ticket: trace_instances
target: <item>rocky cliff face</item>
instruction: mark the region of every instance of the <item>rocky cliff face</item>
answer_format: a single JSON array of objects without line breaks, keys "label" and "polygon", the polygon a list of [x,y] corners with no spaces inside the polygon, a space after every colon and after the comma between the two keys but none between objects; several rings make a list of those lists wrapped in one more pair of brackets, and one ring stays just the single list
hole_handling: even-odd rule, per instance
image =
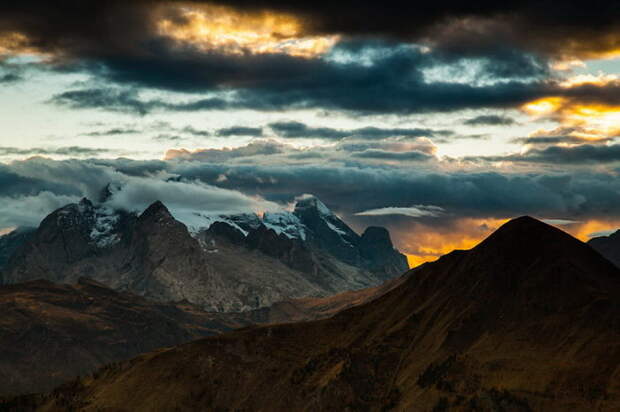
[{"label": "rocky cliff face", "polygon": [[[133,411],[200,410],[206,405],[215,410],[284,410],[513,411],[620,410],[620,270],[586,245],[559,230],[527,217],[512,220],[472,250],[455,252],[414,269],[404,281],[379,298],[321,321],[249,328],[143,356],[102,371],[96,379],[81,379],[46,396],[29,400],[45,411],[68,409]],[[173,378],[174,392],[168,389]]]},{"label": "rocky cliff face", "polygon": [[73,283],[83,276],[87,276],[118,290],[125,290],[160,301],[188,301],[213,311],[242,311],[268,306],[275,302],[307,296],[322,296],[376,285],[406,271],[406,259],[393,248],[387,231],[376,228],[360,237],[315,197],[308,197],[298,204],[294,212],[270,213],[260,218],[253,214],[227,216],[198,213],[178,216],[184,223],[175,218],[162,202],[155,202],[140,215],[112,210],[84,199],[77,204],[68,205],[54,212],[44,219],[39,228],[24,241],[11,256],[2,274],[2,282],[9,284],[37,279],[45,279],[65,283]]},{"label": "rocky cliff face", "polygon": [[608,236],[605,236],[593,238],[588,241],[588,244],[592,247],[602,255],[613,263],[620,268],[620,229],[614,233]]}]

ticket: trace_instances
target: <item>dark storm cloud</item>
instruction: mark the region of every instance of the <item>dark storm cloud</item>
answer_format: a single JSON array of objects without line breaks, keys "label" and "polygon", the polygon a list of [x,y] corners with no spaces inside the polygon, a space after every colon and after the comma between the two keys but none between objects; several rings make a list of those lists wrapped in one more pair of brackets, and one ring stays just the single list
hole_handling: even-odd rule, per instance
[{"label": "dark storm cloud", "polygon": [[227,165],[191,163],[179,163],[174,166],[173,171],[187,178],[196,178],[215,183],[222,174],[227,178],[217,185],[253,194],[259,194],[271,200],[288,203],[299,193],[314,193],[338,210],[346,215],[369,209],[385,207],[407,207],[413,204],[431,204],[439,206],[455,216],[494,217],[507,217],[525,214],[540,215],[618,215],[616,202],[620,201],[620,183],[615,177],[588,173],[551,175],[537,174],[503,174],[494,172],[474,173],[461,172],[445,173],[406,169],[378,167],[312,165],[296,166],[279,166],[241,165],[232,167]]},{"label": "dark storm cloud", "polygon": [[125,128],[115,127],[107,130],[88,132],[80,135],[92,137],[111,136],[123,135],[132,134],[138,134],[142,132],[137,129],[129,128]]},{"label": "dark storm cloud", "polygon": [[[128,159],[55,161],[43,159],[33,159],[0,167],[0,198],[27,200],[37,205],[54,205],[86,195],[95,199],[106,184],[117,181],[122,185],[131,184],[131,189],[125,197],[119,197],[119,202],[139,199],[140,206],[155,196],[170,196],[170,189],[191,203],[194,195],[214,196],[218,193],[207,186],[212,185],[286,204],[302,193],[314,193],[345,218],[353,222],[358,221],[354,214],[367,210],[394,207],[406,208],[415,205],[434,205],[445,210],[445,221],[458,217],[503,218],[526,214],[538,216],[562,216],[575,219],[605,217],[620,218],[617,206],[620,201],[620,181],[616,175],[585,172],[552,174],[532,173],[465,172],[461,171],[449,172],[358,164],[344,165],[287,165],[231,164],[220,152],[204,154],[219,157],[203,161],[137,161]],[[28,218],[17,216],[19,222],[33,221],[42,218],[34,207]],[[13,214],[3,214],[0,223],[10,226],[8,218]],[[385,217],[384,224],[395,224],[396,218]],[[239,199],[247,203],[247,197],[234,195]],[[442,226],[444,220],[433,223]]]},{"label": "dark storm cloud", "polygon": [[[452,31],[462,32],[460,37],[467,40],[458,43],[442,41],[458,51],[476,50],[497,39],[542,53],[582,52],[604,50],[618,46],[618,38],[610,35],[619,33],[617,17],[620,11],[617,2],[603,1],[594,4],[576,0],[559,2],[545,1],[481,1],[475,2],[439,1],[420,5],[412,3],[365,1],[337,1],[293,2],[281,0],[252,1],[246,0],[229,0],[216,3],[230,5],[246,13],[268,9],[292,13],[300,18],[307,32],[387,36],[410,40],[416,40],[437,36],[437,30],[455,22],[470,21],[469,26],[461,24]],[[64,0],[51,3],[38,0],[27,0],[18,2],[5,2],[0,8],[0,30],[24,33],[30,40],[30,44],[48,51],[60,51],[67,55],[95,57],[126,52],[133,45],[143,45],[157,36],[152,20],[165,16],[170,19],[182,19],[178,12],[161,6],[175,2],[159,0],[140,0],[129,2],[118,0],[79,2]]]},{"label": "dark storm cloud", "polygon": [[46,155],[82,156],[95,156],[110,152],[110,149],[98,148],[93,148],[77,146],[73,146],[50,148],[28,148],[4,147],[0,146],[0,156],[9,156],[18,155],[23,156]]},{"label": "dark storm cloud", "polygon": [[181,129],[180,128],[180,132],[192,135],[192,136],[205,137],[211,136],[211,134],[209,131],[196,129],[192,126],[186,126]]},{"label": "dark storm cloud", "polygon": [[[606,145],[581,144],[574,146],[551,146],[540,149],[535,148],[522,153],[503,156],[485,156],[465,157],[464,159],[470,161],[482,161],[497,162],[502,161],[526,163],[547,163],[551,165],[556,164],[585,165],[604,163],[602,164],[620,162],[620,144]],[[547,140],[554,144],[556,138],[562,139],[562,137],[552,136],[547,138],[543,137],[538,137],[533,139]]]},{"label": "dark storm cloud", "polygon": [[21,75],[14,73],[9,73],[5,74],[0,74],[0,84],[5,84],[18,82],[18,81],[22,80],[22,79]]},{"label": "dark storm cloud", "polygon": [[389,151],[378,149],[369,149],[359,152],[353,152],[351,156],[360,158],[369,159],[389,160],[400,161],[425,161],[429,160],[433,158],[433,156],[418,151],[398,152]]},{"label": "dark storm cloud", "polygon": [[[538,215],[560,213],[564,215],[588,214],[592,215],[619,214],[616,207],[620,199],[620,181],[614,176],[594,173],[530,174],[503,174],[495,172],[437,172],[377,166],[283,165],[231,165],[224,162],[188,162],[138,161],[126,159],[109,160],[57,161],[35,159],[3,166],[0,170],[5,175],[4,181],[15,181],[13,188],[28,187],[51,190],[54,185],[62,187],[63,192],[96,193],[109,182],[129,177],[176,176],[176,180],[190,182],[196,180],[285,203],[302,193],[314,193],[330,205],[346,214],[384,207],[409,207],[413,204],[431,204],[444,208],[447,213],[462,216],[491,216],[502,217],[526,214]],[[25,185],[23,179],[35,179],[44,183]]]},{"label": "dark storm cloud", "polygon": [[65,185],[54,182],[47,181],[41,177],[32,177],[27,175],[23,175],[16,171],[9,165],[0,164],[0,196],[14,196],[34,195],[43,191],[48,191],[63,195],[75,194],[77,192]]},{"label": "dark storm cloud", "polygon": [[511,142],[515,143],[531,145],[556,145],[561,143],[576,144],[582,144],[586,143],[593,144],[605,144],[608,142],[614,141],[617,137],[603,137],[592,140],[586,139],[571,135],[551,135],[547,136],[543,135],[536,135],[538,136],[530,137],[516,138],[511,140]]},{"label": "dark storm cloud", "polygon": [[248,136],[259,137],[263,136],[263,129],[259,127],[252,127],[234,126],[232,127],[219,129],[216,131],[216,135],[221,137],[240,136]]},{"label": "dark storm cloud", "polygon": [[517,154],[505,156],[482,157],[483,160],[498,161],[497,160],[518,162],[574,164],[588,164],[620,162],[620,145],[601,145],[583,144],[575,146],[552,146],[541,149],[533,149],[521,154]]},{"label": "dark storm cloud", "polygon": [[438,130],[422,128],[389,128],[367,127],[355,129],[339,129],[324,127],[312,127],[300,122],[295,121],[272,122],[268,125],[277,135],[287,138],[315,138],[339,140],[345,138],[372,139],[382,139],[392,137],[416,137],[451,136],[455,132],[448,130]]},{"label": "dark storm cloud", "polygon": [[492,115],[481,115],[473,118],[468,119],[462,124],[473,126],[481,126],[485,125],[498,126],[503,126],[512,125],[516,123],[514,119],[506,116]]},{"label": "dark storm cloud", "polygon": [[[620,84],[584,85],[564,89],[554,82],[549,71],[549,55],[620,48],[620,24],[615,16],[620,6],[605,2],[595,7],[576,2],[487,2],[477,3],[442,2],[425,5],[422,14],[417,6],[391,7],[383,3],[361,2],[323,3],[306,6],[276,1],[252,2],[225,2],[246,13],[258,10],[273,9],[292,13],[300,18],[309,33],[347,33],[328,55],[317,58],[302,58],[284,54],[226,53],[215,50],[207,51],[163,37],[158,31],[156,22],[164,17],[177,21],[184,19],[170,2],[151,0],[128,2],[113,0],[104,2],[54,2],[53,7],[45,2],[29,1],[0,6],[0,33],[23,33],[25,45],[51,54],[52,67],[59,71],[89,73],[98,79],[124,88],[101,88],[66,91],[53,97],[51,102],[71,108],[95,108],[143,115],[155,111],[326,109],[346,111],[358,114],[389,113],[399,114],[453,111],[463,109],[515,107],[539,97],[558,96],[581,102],[619,104]],[[137,90],[144,88],[178,91],[188,93],[212,93],[207,97],[175,102],[162,98],[142,99]],[[424,70],[447,66],[457,73],[468,73],[472,82],[426,81]],[[432,44],[431,52],[406,45],[410,41]],[[218,94],[227,90],[226,98]]]},{"label": "dark storm cloud", "polygon": [[171,149],[166,154],[167,159],[178,159],[193,160],[209,162],[224,162],[228,160],[257,156],[261,155],[266,156],[284,153],[288,147],[280,143],[268,140],[263,141],[255,141],[243,146],[235,148],[211,149],[199,149],[194,151],[190,151],[183,149]]},{"label": "dark storm cloud", "polygon": [[173,142],[183,140],[183,137],[176,135],[167,133],[163,133],[152,137],[152,140],[159,142]]},{"label": "dark storm cloud", "polygon": [[49,101],[60,106],[64,106],[75,109],[95,109],[104,108],[108,110],[121,112],[125,111],[144,115],[153,109],[149,104],[141,101],[136,98],[138,92],[131,90],[105,89],[82,89],[67,91],[56,95]]},{"label": "dark storm cloud", "polygon": [[132,89],[128,90],[117,88],[93,88],[89,89],[84,89],[72,90],[57,94],[50,99],[50,103],[74,109],[103,109],[116,112],[141,115],[145,115],[153,111],[159,110],[164,111],[185,111],[218,110],[232,108],[238,105],[222,99],[214,98],[201,99],[190,102],[182,103],[171,103],[162,99],[156,99],[144,100],[140,99],[138,90]]}]

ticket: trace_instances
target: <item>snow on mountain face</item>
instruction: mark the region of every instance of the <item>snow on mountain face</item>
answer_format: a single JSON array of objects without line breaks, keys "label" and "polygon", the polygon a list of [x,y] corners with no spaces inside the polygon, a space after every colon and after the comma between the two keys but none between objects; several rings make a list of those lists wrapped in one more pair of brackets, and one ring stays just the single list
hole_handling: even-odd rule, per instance
[{"label": "snow on mountain face", "polygon": [[98,247],[103,248],[111,246],[119,242],[121,238],[118,233],[116,233],[117,226],[120,220],[120,216],[113,210],[105,207],[95,208],[95,216],[94,225],[90,233],[90,237]]},{"label": "snow on mountain face", "polygon": [[311,209],[317,210],[320,215],[326,217],[335,216],[333,212],[320,200],[316,197],[312,195],[307,195],[300,198],[297,202],[295,206],[295,212],[302,212]]},{"label": "snow on mountain face", "polygon": [[307,236],[307,228],[303,225],[298,217],[292,213],[288,212],[281,212],[277,213],[265,213],[262,222],[266,227],[273,230],[278,234],[283,234],[289,238],[297,238],[305,241]]},{"label": "snow on mountain face", "polygon": [[278,235],[282,234],[291,239],[299,239],[306,242],[310,228],[302,221],[304,213],[309,213],[317,215],[329,229],[342,238],[344,242],[348,244],[347,238],[351,236],[352,231],[322,202],[314,196],[306,196],[298,201],[295,207],[295,212],[265,212],[262,218],[253,213],[225,215],[216,213],[191,210],[179,210],[173,211],[175,218],[185,224],[192,236],[197,237],[199,233],[209,229],[215,222],[223,222],[238,230],[245,236],[251,231],[262,225],[275,231]]},{"label": "snow on mountain face", "polygon": [[196,236],[201,232],[210,228],[213,223],[218,222],[223,222],[228,224],[238,230],[246,236],[250,230],[257,228],[261,224],[259,217],[255,214],[249,213],[233,215],[224,215],[205,212],[200,212],[189,210],[180,210],[173,212],[175,218],[187,226],[188,230],[192,236]]},{"label": "snow on mountain face", "polygon": [[356,240],[359,236],[352,230],[334,213],[321,201],[316,197],[312,195],[306,195],[299,199],[295,206],[294,213],[301,221],[306,226],[312,231],[318,231],[323,233],[332,232],[338,235],[344,246],[353,247],[357,243]]},{"label": "snow on mountain face", "polygon": [[120,215],[112,209],[104,206],[94,206],[88,199],[84,198],[79,203],[68,205],[61,209],[57,213],[57,225],[66,228],[76,227],[88,234],[89,243],[101,248],[111,247],[120,241],[120,237],[118,233],[118,225],[120,221]]},{"label": "snow on mountain face", "polygon": [[[198,237],[199,233],[209,229],[216,222],[226,223],[246,236],[249,232],[258,228],[262,225],[274,231],[279,235],[283,234],[290,239],[296,239],[307,241],[310,233],[317,229],[305,216],[311,215],[319,219],[322,225],[340,237],[344,244],[351,247],[350,238],[355,235],[324,203],[314,196],[306,196],[298,201],[293,212],[267,212],[261,217],[254,213],[242,213],[228,215],[214,212],[178,209],[172,211],[174,218],[186,225],[189,232],[193,237]],[[118,243],[121,239],[119,228],[121,219],[120,212],[104,205],[95,205],[87,199],[83,199],[78,203],[65,206],[57,212],[58,225],[62,227],[80,227],[88,236],[90,243],[100,248],[110,247]]]}]

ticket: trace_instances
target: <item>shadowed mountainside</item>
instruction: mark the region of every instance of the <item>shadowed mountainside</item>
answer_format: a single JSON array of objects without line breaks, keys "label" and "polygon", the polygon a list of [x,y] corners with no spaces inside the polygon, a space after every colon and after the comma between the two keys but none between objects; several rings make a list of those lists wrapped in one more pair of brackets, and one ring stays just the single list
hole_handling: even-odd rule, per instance
[{"label": "shadowed mountainside", "polygon": [[127,293],[117,292],[87,278],[81,278],[76,285],[63,285],[41,280],[0,287],[0,396],[45,391],[81,375],[89,374],[106,363],[127,359],[160,347],[170,346],[207,336],[258,323],[286,322],[326,318],[344,309],[370,301],[405,280],[402,276],[378,287],[347,292],[324,298],[306,298],[279,302],[270,307],[238,313],[205,312],[190,303],[161,304]]},{"label": "shadowed mountainside", "polygon": [[117,411],[220,410],[285,411],[296,410],[397,410],[401,411],[478,410],[490,411],[571,410],[620,410],[620,270],[583,243],[565,233],[527,216],[508,222],[471,251],[456,251],[419,268],[396,287],[377,299],[320,321],[248,328],[140,356],[130,361],[101,369],[94,377],[78,380],[44,396],[13,400],[6,408],[39,404],[40,410],[112,410]]},{"label": "shadowed mountainside", "polygon": [[620,268],[620,229],[614,233],[608,236],[595,237],[589,240],[588,244],[613,263]]},{"label": "shadowed mountainside", "polygon": [[158,304],[128,293],[119,293],[89,279],[83,278],[76,285],[60,285],[44,280],[33,281],[0,288],[0,387],[0,395],[14,394],[49,390],[59,384],[82,374],[89,373],[106,363],[122,360],[162,347],[175,345],[242,326],[248,323],[232,314],[224,315],[203,312],[189,305]]}]

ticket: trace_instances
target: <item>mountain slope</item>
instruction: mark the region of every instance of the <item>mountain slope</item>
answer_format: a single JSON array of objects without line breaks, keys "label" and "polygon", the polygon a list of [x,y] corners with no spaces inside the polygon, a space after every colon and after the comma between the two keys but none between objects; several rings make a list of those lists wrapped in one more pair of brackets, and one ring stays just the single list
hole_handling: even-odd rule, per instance
[{"label": "mountain slope", "polygon": [[147,354],[118,366],[101,370],[95,378],[84,379],[37,400],[45,411],[77,406],[83,410],[147,411],[160,410],[223,410],[238,409],[260,411],[321,410],[508,410],[512,411],[549,410],[620,410],[620,270],[586,245],[559,230],[527,217],[510,221],[471,251],[456,251],[419,268],[400,285],[372,302],[346,310],[327,320],[303,323],[257,327],[209,338],[159,352]]},{"label": "mountain slope", "polygon": [[[152,203],[141,215],[113,210],[103,205],[95,205],[87,199],[58,209],[45,218],[37,230],[15,248],[0,278],[0,283],[10,284],[37,279],[45,279],[65,283],[73,283],[82,276],[87,276],[118,290],[125,290],[160,301],[187,301],[197,304],[210,311],[245,311],[269,306],[275,302],[302,297],[318,297],[374,286],[403,273],[407,269],[405,257],[394,249],[387,231],[376,237],[358,236],[316,198],[308,197],[299,203],[299,214],[288,212],[266,214],[262,219],[252,214],[225,216],[204,213],[180,212],[181,223],[161,202]],[[353,257],[348,259],[338,252],[340,247],[347,249]],[[370,243],[376,244],[381,253],[371,253]]]},{"label": "mountain slope", "polygon": [[50,390],[57,385],[93,371],[107,363],[126,359],[157,348],[173,345],[253,324],[327,318],[343,309],[370,301],[404,281],[401,277],[378,287],[348,292],[324,298],[293,299],[277,303],[269,307],[238,313],[203,312],[191,304],[158,304],[128,293],[119,293],[87,278],[80,278],[75,285],[62,285],[40,280],[0,287],[0,396]]},{"label": "mountain slope", "polygon": [[157,348],[178,344],[241,326],[248,323],[231,315],[207,314],[188,305],[180,306],[153,303],[134,295],[116,292],[86,278],[81,278],[76,285],[60,285],[41,280],[0,287],[0,395],[24,393],[49,390],[55,386],[78,375],[92,372],[103,364],[126,359]]},{"label": "mountain slope", "polygon": [[620,229],[614,233],[608,236],[595,237],[589,240],[588,244],[613,263],[620,268]]},{"label": "mountain slope", "polygon": [[0,237],[0,272],[4,268],[13,254],[21,245],[27,241],[29,237],[35,230],[31,228],[20,228]]}]

